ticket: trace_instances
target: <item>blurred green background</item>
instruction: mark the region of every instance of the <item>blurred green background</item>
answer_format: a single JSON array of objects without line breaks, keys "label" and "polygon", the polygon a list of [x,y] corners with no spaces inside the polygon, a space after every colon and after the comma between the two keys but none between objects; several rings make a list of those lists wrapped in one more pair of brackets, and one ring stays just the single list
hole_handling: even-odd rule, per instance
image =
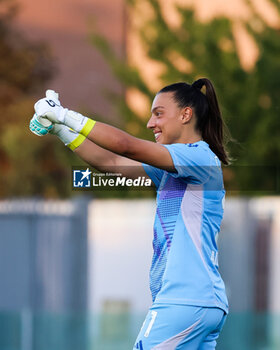
[{"label": "blurred green background", "polygon": [[[114,263],[119,262],[118,245],[105,249],[108,240],[114,241],[114,236],[105,236],[118,227],[123,227],[129,202],[99,201],[95,198],[127,198],[152,197],[151,192],[100,191],[88,194],[79,219],[73,212],[77,198],[71,187],[72,166],[84,165],[79,159],[52,136],[39,138],[29,132],[28,126],[36,100],[42,97],[47,87],[57,90],[64,106],[117,126],[138,137],[154,139],[146,127],[153,97],[160,88],[176,81],[191,82],[200,77],[207,77],[213,81],[230,134],[227,146],[233,160],[231,166],[224,168],[225,185],[230,198],[222,231],[220,264],[232,308],[216,349],[280,349],[280,306],[276,298],[280,290],[279,274],[280,232],[279,217],[280,97],[280,0],[241,0],[230,4],[216,0],[211,2],[202,1],[118,0],[113,2],[66,0],[48,2],[25,0],[0,0],[0,222],[2,291],[0,295],[0,350],[89,349],[104,350],[130,349],[142,323],[146,310],[127,306],[116,292],[112,304],[106,304],[107,293],[100,297],[101,310],[91,305],[90,296],[98,295],[103,276],[111,260],[105,261],[98,255],[98,250],[115,257]],[[130,215],[140,216],[139,231],[153,227],[144,221],[151,204],[139,201],[139,209]],[[97,282],[87,275],[88,271],[102,275]],[[147,265],[139,267],[139,273],[149,274]],[[108,229],[102,229],[109,217],[112,222]],[[111,217],[114,211],[119,213],[114,222]],[[123,257],[129,258],[129,245]],[[36,206],[44,208],[40,214]],[[98,232],[103,235],[98,242]],[[119,240],[125,245],[124,236]],[[100,227],[96,223],[101,216]]]},{"label": "blurred green background", "polygon": [[[40,24],[37,18],[46,18],[44,6],[38,2],[33,11],[30,3],[26,0],[1,0],[1,64],[0,68],[1,114],[1,177],[6,186],[1,186],[0,197],[36,196],[51,197],[71,197],[71,188],[67,184],[70,174],[66,166],[82,164],[69,152],[65,151],[63,146],[49,137],[39,139],[30,134],[27,127],[36,99],[43,96],[45,89],[50,86],[60,90],[62,103],[70,101],[70,107],[121,127],[136,136],[151,139],[152,135],[146,128],[151,101],[159,88],[175,81],[191,82],[200,77],[206,76],[214,82],[221,105],[224,118],[235,141],[228,144],[228,148],[234,161],[232,165],[278,167],[280,157],[279,120],[279,76],[280,72],[279,9],[279,1],[266,0],[273,9],[264,7],[261,15],[254,5],[257,1],[245,2],[247,14],[244,19],[242,5],[236,15],[232,8],[233,15],[222,14],[216,9],[217,14],[203,21],[198,18],[197,10],[191,6],[180,6],[173,1],[173,11],[177,11],[176,24],[170,26],[164,5],[157,1],[118,1],[111,9],[105,5],[93,4],[87,14],[76,12],[85,27],[80,34],[80,40],[85,45],[80,48],[74,35],[80,27],[67,28],[75,16],[70,11],[70,4],[61,3],[61,14],[54,16],[57,10],[50,8],[49,22]],[[259,190],[259,184],[263,183],[265,176],[260,172],[249,169],[246,171],[239,171],[237,176],[241,191],[247,188]],[[141,42],[141,55],[146,58],[139,64],[133,58],[133,51],[139,52],[135,39]],[[68,80],[74,79],[78,71],[91,77],[86,81],[80,80],[68,86]],[[235,168],[229,172],[230,181],[234,181]],[[99,70],[104,71],[104,77],[108,76],[108,81],[101,79]],[[275,180],[275,171],[266,186],[271,191],[269,182]],[[83,98],[83,89],[87,91],[88,101]],[[91,46],[93,55],[85,58]],[[60,19],[69,16],[69,24]],[[148,80],[151,62],[153,71]],[[214,2],[207,11],[217,7]],[[36,38],[29,33],[38,31]],[[109,24],[102,17],[108,15]],[[56,25],[59,19],[62,23],[61,27]],[[72,49],[73,57],[68,56]],[[103,108],[98,99],[100,95]],[[144,16],[143,10],[150,15]],[[140,22],[135,24],[134,17]],[[73,0],[73,6],[79,5]],[[273,191],[280,189],[273,186]]]}]

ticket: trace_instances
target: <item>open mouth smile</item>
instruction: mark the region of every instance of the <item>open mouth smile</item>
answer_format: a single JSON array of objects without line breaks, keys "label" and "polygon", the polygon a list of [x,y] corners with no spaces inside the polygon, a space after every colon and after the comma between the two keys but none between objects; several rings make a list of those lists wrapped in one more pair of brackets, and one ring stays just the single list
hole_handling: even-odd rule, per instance
[{"label": "open mouth smile", "polygon": [[161,136],[162,132],[158,132],[154,134],[155,138],[155,139],[157,142],[160,136]]}]

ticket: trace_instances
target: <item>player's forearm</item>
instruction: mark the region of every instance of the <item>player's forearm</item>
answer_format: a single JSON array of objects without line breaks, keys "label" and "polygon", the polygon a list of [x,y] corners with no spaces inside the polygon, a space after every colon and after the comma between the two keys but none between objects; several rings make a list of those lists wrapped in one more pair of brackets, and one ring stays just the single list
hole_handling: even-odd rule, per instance
[{"label": "player's forearm", "polygon": [[105,149],[86,139],[79,147],[74,150],[74,153],[87,163],[96,169],[103,172],[117,172],[117,158],[119,156]]},{"label": "player's forearm", "polygon": [[91,130],[87,136],[87,138],[99,146],[109,151],[125,157],[131,158],[133,151],[133,145],[138,139],[121,130],[109,125],[100,122],[96,122],[94,126]]},{"label": "player's forearm", "polygon": [[148,178],[141,163],[135,161],[119,155],[104,149],[100,147],[88,139],[87,139],[82,143],[74,151],[76,155],[77,155],[87,163],[96,169],[102,172],[118,173],[129,178],[135,179],[141,177],[146,177]]}]

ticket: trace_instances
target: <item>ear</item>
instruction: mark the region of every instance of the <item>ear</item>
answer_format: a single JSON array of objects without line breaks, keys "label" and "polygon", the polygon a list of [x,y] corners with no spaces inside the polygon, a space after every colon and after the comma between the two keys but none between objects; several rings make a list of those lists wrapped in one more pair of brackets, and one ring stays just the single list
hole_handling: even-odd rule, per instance
[{"label": "ear", "polygon": [[193,114],[193,111],[191,107],[185,107],[185,109],[184,107],[182,111],[181,118],[182,124],[186,124],[190,122],[192,118]]}]

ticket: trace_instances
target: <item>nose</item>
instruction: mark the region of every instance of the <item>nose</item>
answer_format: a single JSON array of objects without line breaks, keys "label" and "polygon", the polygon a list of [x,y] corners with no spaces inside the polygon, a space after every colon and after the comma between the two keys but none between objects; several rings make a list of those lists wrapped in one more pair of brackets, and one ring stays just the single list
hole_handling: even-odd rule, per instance
[{"label": "nose", "polygon": [[147,124],[147,128],[151,129],[155,128],[155,118],[152,116],[151,116]]}]

